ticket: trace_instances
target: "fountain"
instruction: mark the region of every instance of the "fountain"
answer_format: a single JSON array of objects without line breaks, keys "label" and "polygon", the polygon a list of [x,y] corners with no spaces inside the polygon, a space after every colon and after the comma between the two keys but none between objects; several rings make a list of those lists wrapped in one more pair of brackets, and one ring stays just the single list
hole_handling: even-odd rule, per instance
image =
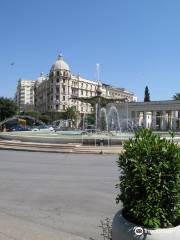
[{"label": "fountain", "polygon": [[[105,109],[106,105],[110,103],[124,102],[128,99],[126,98],[115,98],[103,97],[102,94],[101,84],[99,82],[97,88],[96,92],[96,96],[90,97],[77,97],[75,96],[70,98],[72,99],[87,103],[91,104],[91,105],[95,110],[95,115],[96,117],[95,122],[96,126],[96,130],[98,130],[102,131],[101,118],[101,113],[102,111],[106,112],[105,111],[101,109]],[[113,111],[116,113],[117,117],[117,121],[116,121],[118,125],[117,128],[118,132],[120,129],[120,124],[117,110],[114,105],[114,107],[112,107]],[[108,123],[107,118],[107,116],[104,118],[106,119],[106,123]],[[108,126],[106,129],[107,129],[110,127]],[[108,125],[110,124],[106,124]]]},{"label": "fountain", "polygon": [[108,124],[109,130],[120,132],[121,132],[120,121],[118,112],[116,107],[114,105],[110,107],[110,110],[108,114]]},{"label": "fountain", "polygon": [[107,133],[109,128],[108,127],[108,121],[107,117],[106,108],[101,108],[100,113],[100,124],[102,131],[107,131]]},{"label": "fountain", "polygon": [[[1,134],[0,138],[7,140],[11,140],[11,139],[23,141],[27,141],[34,142],[34,141],[44,143],[70,143],[74,144],[101,145],[109,145],[114,144],[118,145],[122,143],[122,140],[129,138],[130,135],[121,135],[122,129],[118,112],[116,106],[112,104],[114,103],[127,101],[127,98],[114,98],[106,97],[102,96],[102,85],[98,80],[96,91],[96,95],[92,97],[79,97],[75,96],[70,98],[78,101],[88,103],[94,108],[95,114],[95,124],[96,126],[95,133],[90,133],[85,131],[85,113],[82,120],[83,124],[83,130],[74,131],[60,131],[54,132],[47,134],[48,133],[30,132],[25,132],[17,133],[19,132],[3,133]],[[108,114],[107,113],[106,107],[110,102],[112,105]],[[55,123],[58,126],[62,124],[60,121]]]}]

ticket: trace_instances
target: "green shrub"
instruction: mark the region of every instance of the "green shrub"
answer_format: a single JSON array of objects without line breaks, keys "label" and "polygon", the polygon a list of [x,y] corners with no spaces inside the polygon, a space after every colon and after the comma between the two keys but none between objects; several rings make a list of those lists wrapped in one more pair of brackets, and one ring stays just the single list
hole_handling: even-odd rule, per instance
[{"label": "green shrub", "polygon": [[179,177],[180,173],[180,148],[173,142],[173,138],[170,140],[162,139],[151,131],[147,129],[142,129],[136,133],[134,138],[129,140],[124,143],[124,152],[121,153],[117,162],[120,170],[119,184],[116,185],[120,189],[120,193],[116,199],[117,203],[122,200],[123,206],[123,215],[129,220],[143,226],[150,228],[168,227],[180,224],[180,181]]}]

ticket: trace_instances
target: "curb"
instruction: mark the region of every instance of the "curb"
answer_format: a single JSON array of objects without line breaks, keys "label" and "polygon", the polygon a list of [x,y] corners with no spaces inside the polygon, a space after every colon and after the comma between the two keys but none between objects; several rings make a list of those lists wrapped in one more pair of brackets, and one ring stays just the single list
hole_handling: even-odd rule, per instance
[{"label": "curb", "polygon": [[83,154],[118,154],[123,150],[122,146],[95,146],[97,147],[91,146],[75,145],[55,144],[39,144],[38,142],[36,147],[36,143],[25,142],[21,143],[22,142],[8,141],[0,141],[0,150],[5,150],[24,151],[30,152],[59,153],[64,153]]}]

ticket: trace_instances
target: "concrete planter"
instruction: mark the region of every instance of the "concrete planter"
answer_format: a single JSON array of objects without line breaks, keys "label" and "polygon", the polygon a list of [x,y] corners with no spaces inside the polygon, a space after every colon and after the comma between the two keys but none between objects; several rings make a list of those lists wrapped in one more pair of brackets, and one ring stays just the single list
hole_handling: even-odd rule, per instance
[{"label": "concrete planter", "polygon": [[122,210],[120,210],[115,216],[113,220],[112,229],[112,240],[179,240],[180,238],[180,225],[177,226],[173,228],[156,229],[156,230],[147,229],[136,225],[135,224],[128,221],[122,216]]}]

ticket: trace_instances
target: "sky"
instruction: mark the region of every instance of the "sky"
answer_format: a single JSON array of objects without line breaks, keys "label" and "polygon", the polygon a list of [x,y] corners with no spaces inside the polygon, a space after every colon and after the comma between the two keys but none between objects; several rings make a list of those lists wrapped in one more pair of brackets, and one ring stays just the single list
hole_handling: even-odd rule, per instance
[{"label": "sky", "polygon": [[72,73],[81,75],[82,77],[93,80],[97,78],[96,69],[96,64],[100,63],[100,78],[102,82],[118,87],[123,87],[136,94],[139,101],[143,101],[145,85],[149,88],[151,100],[166,100],[171,99],[176,92],[180,92],[180,0],[45,0],[0,0],[0,96],[9,97],[14,97],[16,89],[17,82],[19,78],[36,80],[41,72],[48,74],[52,65],[56,60],[58,54],[62,52],[64,59],[69,65]]}]

